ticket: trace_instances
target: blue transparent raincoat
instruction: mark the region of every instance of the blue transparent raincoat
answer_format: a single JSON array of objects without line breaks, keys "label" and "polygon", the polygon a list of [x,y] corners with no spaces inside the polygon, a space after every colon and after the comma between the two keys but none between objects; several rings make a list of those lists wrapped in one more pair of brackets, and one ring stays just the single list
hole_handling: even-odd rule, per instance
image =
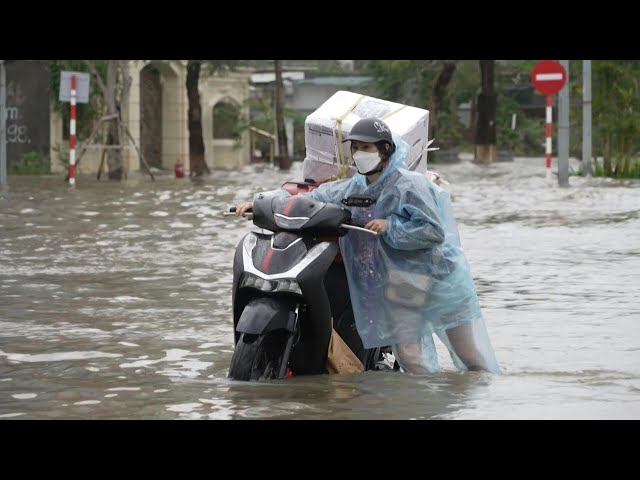
[{"label": "blue transparent raincoat", "polygon": [[369,207],[348,207],[352,212],[352,223],[363,226],[372,219],[387,219],[388,230],[380,237],[351,229],[339,242],[347,275],[357,329],[366,348],[409,343],[419,344],[419,363],[429,372],[440,371],[433,336],[434,332],[447,347],[457,368],[462,370],[479,368],[497,373],[499,369],[482,315],[469,265],[463,252],[448,192],[435,184],[424,175],[406,169],[405,159],[410,147],[395,135],[396,150],[378,180],[367,186],[365,175],[358,174],[348,179],[329,182],[308,193],[300,193],[324,202],[342,204],[341,200],[353,195],[369,195],[377,201]]}]

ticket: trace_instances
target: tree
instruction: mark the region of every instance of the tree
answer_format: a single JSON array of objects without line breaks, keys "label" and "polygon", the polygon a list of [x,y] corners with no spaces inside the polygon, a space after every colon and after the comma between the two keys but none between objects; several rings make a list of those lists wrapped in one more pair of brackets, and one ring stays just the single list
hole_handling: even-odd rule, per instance
[{"label": "tree", "polygon": [[632,159],[638,150],[640,133],[640,83],[638,79],[640,71],[640,62],[633,60],[599,60],[593,62],[593,97],[594,153],[603,157],[603,172],[606,176],[623,177],[628,176],[632,165]]},{"label": "tree", "polygon": [[[100,142],[111,148],[103,149],[103,159],[107,154],[108,179],[121,180],[125,174],[122,158],[125,136],[133,144],[142,162],[149,172],[150,176],[154,179],[153,175],[130,131],[122,119],[126,112],[132,79],[129,73],[129,65],[127,60],[111,60],[101,61],[83,60],[79,61],[67,60],[53,60],[51,64],[51,79],[52,91],[59,91],[59,84],[60,72],[66,70],[76,71],[81,70],[83,66],[87,67],[94,79],[89,97],[89,104],[80,106],[78,110],[84,118],[78,134],[78,138],[85,137],[88,131],[87,126],[91,123],[91,131],[79,151],[76,164],[79,163],[88,145],[101,136],[102,127],[107,124],[107,137]],[[63,109],[63,119],[68,110]],[[60,102],[55,107],[59,110]],[[65,182],[70,178],[68,173]],[[100,170],[97,177],[100,178]]]},{"label": "tree", "polygon": [[209,174],[210,171],[205,161],[205,149],[202,130],[202,116],[199,89],[199,81],[202,64],[202,60],[189,60],[187,66],[186,86],[188,101],[188,120],[189,142],[189,160],[190,176],[195,177],[199,177],[205,173]]},{"label": "tree", "polygon": [[481,82],[481,90],[478,96],[477,107],[477,120],[475,140],[474,158],[474,162],[484,164],[494,163],[496,159],[496,105],[497,97],[495,91],[495,60],[480,60]]},{"label": "tree", "polygon": [[[66,128],[69,124],[70,111],[68,102],[59,102],[58,95],[60,88],[61,71],[86,71],[86,65],[84,61],[80,60],[51,60],[49,65],[50,67],[50,91],[52,95],[54,110],[60,114],[63,120],[63,124]],[[76,135],[78,140],[87,138],[92,130],[92,126],[99,117],[102,109],[102,96],[95,82],[90,82],[89,100],[88,103],[78,103],[76,107]],[[102,76],[106,75],[106,71],[107,61],[93,61],[94,67],[100,72]]]},{"label": "tree", "polygon": [[[440,71],[434,80],[432,92],[429,125],[430,129],[429,138],[435,138],[438,125],[438,115],[441,103],[443,103],[446,88],[452,82],[456,69],[456,65],[455,61],[449,60],[444,60]],[[455,88],[450,97],[453,99],[453,105],[449,104],[451,116],[451,127],[455,129],[457,122],[457,111],[455,103]],[[455,82],[452,84],[455,86]]]},{"label": "tree", "polygon": [[[449,143],[460,137],[457,118],[457,97],[455,75],[457,68],[457,62],[452,60],[437,61],[433,60],[378,60],[368,62],[365,66],[365,71],[374,77],[376,90],[375,95],[397,103],[417,106],[429,110],[429,138],[439,137],[439,144],[450,147]],[[449,103],[445,105],[447,89],[449,93]]]},{"label": "tree", "polygon": [[372,96],[375,96],[399,103],[413,105],[425,104],[429,101],[428,94],[423,86],[427,83],[429,60],[371,60],[366,63],[364,67],[365,72],[373,78]]},{"label": "tree", "polygon": [[[123,125],[121,121],[122,111],[128,103],[129,92],[132,81],[129,72],[127,60],[108,60],[106,70],[106,80],[102,75],[92,60],[84,60],[86,65],[97,83],[102,96],[104,111],[103,116],[109,117],[114,120],[108,122],[106,145],[113,147],[118,146],[122,147],[124,133],[122,129]],[[112,180],[121,180],[124,176],[122,148],[108,148],[106,152],[108,171],[108,178]]]},{"label": "tree", "polygon": [[190,164],[190,176],[195,177],[211,173],[205,161],[205,147],[203,138],[202,123],[202,113],[199,90],[199,83],[202,72],[207,75],[224,74],[235,69],[242,62],[237,60],[189,60],[187,66],[187,71],[186,86],[188,101],[189,156]]}]

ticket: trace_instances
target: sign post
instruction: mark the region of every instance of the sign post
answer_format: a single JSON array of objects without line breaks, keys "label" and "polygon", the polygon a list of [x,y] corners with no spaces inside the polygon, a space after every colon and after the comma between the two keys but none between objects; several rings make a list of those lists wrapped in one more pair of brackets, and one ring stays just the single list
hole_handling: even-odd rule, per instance
[{"label": "sign post", "polygon": [[552,96],[561,90],[566,83],[567,75],[565,68],[559,62],[551,60],[544,60],[537,63],[534,67],[531,73],[531,82],[536,90],[546,96],[546,160],[547,178],[551,177],[551,164],[552,144],[551,140],[552,128]]},{"label": "sign post", "polygon": [[69,148],[69,185],[75,188],[76,130],[76,103],[88,103],[90,75],[86,73],[62,71],[61,76],[59,98],[60,101],[70,101],[70,125]]}]

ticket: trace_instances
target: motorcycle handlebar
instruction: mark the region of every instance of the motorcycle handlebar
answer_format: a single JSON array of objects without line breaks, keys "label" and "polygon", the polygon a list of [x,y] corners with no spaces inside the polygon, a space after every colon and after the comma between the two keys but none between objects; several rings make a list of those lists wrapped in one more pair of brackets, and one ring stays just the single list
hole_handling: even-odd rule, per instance
[{"label": "motorcycle handlebar", "polygon": [[[359,231],[378,236],[377,232],[370,230],[354,225],[343,223],[340,227]],[[236,207],[231,207],[228,212],[223,212],[223,216],[235,216]],[[252,219],[252,215],[249,210],[245,215],[248,219]]]},{"label": "motorcycle handlebar", "polygon": [[[223,212],[223,216],[236,216],[236,207],[230,207],[228,212]],[[252,210],[250,207],[242,216],[248,219],[252,219]]]},{"label": "motorcycle handlebar", "polygon": [[379,234],[378,233],[372,230],[365,229],[365,228],[349,224],[343,224],[339,225],[344,228],[356,230],[367,233],[372,234],[377,236]]}]

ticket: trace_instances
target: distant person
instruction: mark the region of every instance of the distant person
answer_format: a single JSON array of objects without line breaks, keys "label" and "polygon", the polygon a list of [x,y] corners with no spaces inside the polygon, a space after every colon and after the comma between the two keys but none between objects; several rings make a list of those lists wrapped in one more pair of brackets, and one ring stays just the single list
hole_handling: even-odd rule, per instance
[{"label": "distant person", "polygon": [[[416,374],[440,371],[433,335],[437,335],[448,349],[455,366],[461,370],[480,370],[496,373],[500,372],[482,315],[470,269],[462,249],[449,194],[424,175],[406,169],[406,158],[409,151],[409,145],[398,136],[394,136],[385,122],[376,118],[365,118],[356,123],[345,141],[350,141],[351,156],[359,174],[347,179],[324,183],[311,192],[303,193],[319,201],[343,205],[342,200],[355,195],[366,195],[376,200],[372,206],[351,208],[352,222],[375,232],[378,236],[352,230],[338,240],[346,270],[357,329],[365,348],[393,345],[393,353],[403,371]],[[252,206],[252,202],[242,202],[236,206],[236,215],[242,215]],[[288,196],[288,192],[281,190],[279,195]]]}]

